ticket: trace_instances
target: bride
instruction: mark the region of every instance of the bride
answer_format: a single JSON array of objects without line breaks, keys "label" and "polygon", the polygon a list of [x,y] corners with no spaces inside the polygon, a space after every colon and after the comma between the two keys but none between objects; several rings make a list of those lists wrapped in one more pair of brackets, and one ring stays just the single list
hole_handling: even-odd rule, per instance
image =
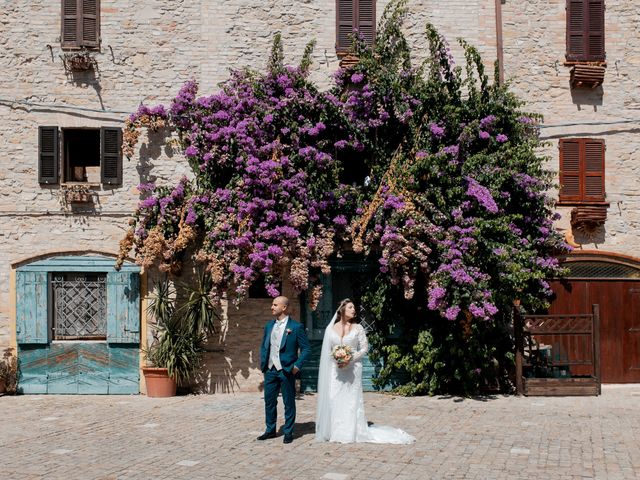
[{"label": "bride", "polygon": [[[400,429],[386,426],[368,425],[364,410],[362,384],[362,360],[368,350],[368,342],[364,328],[354,321],[356,314],[354,303],[346,298],[341,303],[325,331],[321,354],[318,382],[318,397],[316,417],[316,440],[346,443],[361,442],[407,444],[414,442],[415,438]],[[348,346],[350,350],[345,358],[340,358],[340,352],[334,352],[335,346]],[[336,350],[346,350],[340,347]]]}]

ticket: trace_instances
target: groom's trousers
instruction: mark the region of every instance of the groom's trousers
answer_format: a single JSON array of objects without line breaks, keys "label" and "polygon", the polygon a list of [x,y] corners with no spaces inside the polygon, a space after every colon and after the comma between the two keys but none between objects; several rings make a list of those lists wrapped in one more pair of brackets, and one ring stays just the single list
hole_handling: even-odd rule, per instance
[{"label": "groom's trousers", "polygon": [[295,395],[295,378],[293,374],[286,373],[283,369],[279,371],[272,367],[265,372],[264,377],[264,396],[265,404],[266,432],[276,432],[277,412],[277,400],[279,392],[281,391],[284,405],[285,421],[283,430],[285,435],[292,435],[294,427],[296,414]]}]

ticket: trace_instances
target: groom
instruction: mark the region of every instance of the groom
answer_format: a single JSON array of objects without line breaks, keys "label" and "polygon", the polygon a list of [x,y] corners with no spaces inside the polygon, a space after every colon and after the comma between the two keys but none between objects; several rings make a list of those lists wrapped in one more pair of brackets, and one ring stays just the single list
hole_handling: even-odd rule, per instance
[{"label": "groom", "polygon": [[284,444],[292,442],[296,411],[295,400],[295,377],[308,356],[310,352],[310,345],[303,326],[288,316],[289,298],[282,296],[274,298],[271,307],[271,311],[275,318],[265,325],[264,334],[261,346],[261,369],[264,374],[264,392],[266,427],[265,432],[256,439],[263,440],[276,437],[277,405],[277,397],[281,390],[285,411],[284,438]]}]

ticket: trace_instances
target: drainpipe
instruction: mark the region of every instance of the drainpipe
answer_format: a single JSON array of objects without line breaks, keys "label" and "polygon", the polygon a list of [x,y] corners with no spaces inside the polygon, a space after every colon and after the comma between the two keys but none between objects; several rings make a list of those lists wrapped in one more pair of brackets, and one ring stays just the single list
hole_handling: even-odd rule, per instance
[{"label": "drainpipe", "polygon": [[496,41],[499,81],[500,85],[504,83],[504,65],[503,42],[502,17],[502,9],[501,7],[505,0],[495,0],[495,10],[496,32]]}]

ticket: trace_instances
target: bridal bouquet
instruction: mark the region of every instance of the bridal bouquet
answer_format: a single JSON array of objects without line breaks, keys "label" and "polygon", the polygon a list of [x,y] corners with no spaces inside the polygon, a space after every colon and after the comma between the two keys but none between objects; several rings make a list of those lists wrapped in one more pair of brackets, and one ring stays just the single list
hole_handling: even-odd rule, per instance
[{"label": "bridal bouquet", "polygon": [[333,347],[332,351],[332,355],[335,360],[338,364],[340,366],[347,363],[351,360],[352,356],[352,351],[351,347],[347,345],[341,344],[342,345],[337,345]]}]

